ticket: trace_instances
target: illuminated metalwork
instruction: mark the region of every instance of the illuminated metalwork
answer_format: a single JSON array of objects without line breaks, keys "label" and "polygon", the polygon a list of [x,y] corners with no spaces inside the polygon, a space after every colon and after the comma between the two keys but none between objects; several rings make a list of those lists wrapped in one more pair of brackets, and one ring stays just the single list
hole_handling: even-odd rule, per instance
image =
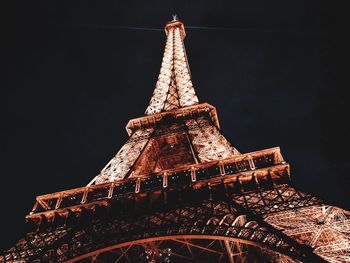
[{"label": "illuminated metalwork", "polygon": [[94,178],[90,183],[90,184],[94,183],[98,184],[103,183],[110,181],[114,181],[122,179],[126,176],[132,166],[144,148],[149,139],[150,135],[153,131],[153,128],[137,130],[123,146],[112,160],[103,168],[99,175]]},{"label": "illuminated metalwork", "polygon": [[166,25],[165,29],[167,36],[166,44],[160,71],[154,92],[148,107],[146,110],[146,115],[153,115],[153,114],[193,105],[198,104],[198,99],[195,93],[192,82],[184,45],[183,40],[185,38],[186,34],[182,23],[177,20],[173,20]]},{"label": "illuminated metalwork", "polygon": [[298,191],[291,182],[289,164],[285,162],[278,147],[242,154],[222,135],[215,107],[207,103],[199,104],[192,85],[183,42],[185,31],[182,23],[175,18],[166,25],[167,40],[161,70],[153,96],[145,116],[129,121],[126,128],[130,138],[117,154],[87,186],[79,188],[38,196],[31,212],[25,217],[30,227],[27,234],[11,248],[0,255],[0,261],[11,262],[184,262],[195,260],[199,262],[350,262],[350,212],[326,204],[318,197]]},{"label": "illuminated metalwork", "polygon": [[350,258],[350,244],[349,240],[350,230],[350,212],[344,210],[339,208],[325,205],[316,205],[305,208],[300,208],[285,212],[281,212],[266,216],[265,221],[278,229],[282,230],[286,234],[301,243],[307,244],[314,248],[316,253],[325,259],[330,262],[349,262]]},{"label": "illuminated metalwork", "polygon": [[198,156],[201,162],[223,159],[235,155],[240,154],[226,139],[222,134],[221,136],[219,129],[213,125],[211,123],[210,119],[203,116],[195,119],[186,120],[185,123],[189,130],[189,134],[195,149],[198,152]]},{"label": "illuminated metalwork", "polygon": [[[311,249],[306,249],[302,246],[265,222],[261,218],[250,213],[231,200],[234,193],[244,189],[236,185],[237,179],[233,177],[226,181],[220,180],[216,182],[209,180],[205,181],[199,181],[199,185],[163,191],[153,191],[143,195],[139,195],[129,198],[110,199],[110,205],[98,204],[74,212],[68,208],[64,211],[53,211],[53,218],[48,213],[32,214],[28,218],[34,220],[39,219],[40,223],[35,224],[35,231],[29,233],[3,256],[8,260],[15,260],[19,255],[15,252],[22,251],[29,261],[48,259],[61,262],[69,260],[76,261],[96,256],[113,250],[130,246],[147,245],[154,241],[175,240],[179,242],[190,242],[192,247],[198,239],[227,241],[226,246],[252,246],[271,250],[302,261],[318,259]],[[282,168],[276,177],[288,181],[288,177]],[[280,189],[282,193],[286,187],[282,184],[274,188]],[[38,244],[34,247],[30,244]],[[272,180],[266,178],[261,180]],[[244,188],[245,183],[241,183]],[[227,257],[226,253],[222,257]]]}]

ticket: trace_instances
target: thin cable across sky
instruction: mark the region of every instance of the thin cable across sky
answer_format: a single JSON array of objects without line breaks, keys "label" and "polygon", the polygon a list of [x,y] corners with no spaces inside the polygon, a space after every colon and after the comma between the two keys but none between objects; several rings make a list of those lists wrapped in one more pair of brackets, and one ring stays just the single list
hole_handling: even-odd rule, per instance
[{"label": "thin cable across sky", "polygon": [[[189,25],[184,28],[191,30],[198,30],[221,31],[244,32],[249,32],[272,33],[291,33],[305,35],[313,35],[317,33],[315,32],[299,32],[294,30],[286,31],[276,29],[266,28],[254,28],[232,27],[225,27],[205,26]],[[95,25],[83,24],[75,25],[75,26],[80,27],[92,28],[103,29],[116,29],[129,30],[150,31],[164,31],[164,29],[162,28],[131,26],[108,25]]]}]

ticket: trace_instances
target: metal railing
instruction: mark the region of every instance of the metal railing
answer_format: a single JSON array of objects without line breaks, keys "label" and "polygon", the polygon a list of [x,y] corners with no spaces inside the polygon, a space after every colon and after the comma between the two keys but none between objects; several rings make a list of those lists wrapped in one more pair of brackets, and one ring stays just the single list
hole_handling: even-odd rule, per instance
[{"label": "metal railing", "polygon": [[[178,187],[182,185],[194,184],[199,181],[210,180],[220,176],[245,178],[244,174],[248,174],[247,178],[252,178],[252,172],[257,177],[268,174],[266,168],[273,167],[277,165],[285,164],[279,148],[278,147],[235,156],[217,161],[213,161],[185,166],[181,168],[168,170],[158,173],[135,176],[123,180],[73,189],[40,196],[36,197],[36,202],[31,213],[27,217],[33,216],[37,213],[54,210],[83,205],[110,199],[115,199],[133,194],[145,193],[171,187]],[[257,172],[265,169],[265,173]]]}]

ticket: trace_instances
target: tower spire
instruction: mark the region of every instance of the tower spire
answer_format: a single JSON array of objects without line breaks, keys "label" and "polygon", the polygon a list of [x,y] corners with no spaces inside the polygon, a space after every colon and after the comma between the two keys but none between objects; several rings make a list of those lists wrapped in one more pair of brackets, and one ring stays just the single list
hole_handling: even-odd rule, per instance
[{"label": "tower spire", "polygon": [[173,20],[169,22],[165,25],[165,30],[167,38],[160,71],[153,95],[147,108],[145,114],[150,115],[179,108],[198,104],[198,99],[192,84],[190,70],[188,64],[185,48],[183,41],[186,35],[183,23],[177,19],[177,15],[173,15]]}]

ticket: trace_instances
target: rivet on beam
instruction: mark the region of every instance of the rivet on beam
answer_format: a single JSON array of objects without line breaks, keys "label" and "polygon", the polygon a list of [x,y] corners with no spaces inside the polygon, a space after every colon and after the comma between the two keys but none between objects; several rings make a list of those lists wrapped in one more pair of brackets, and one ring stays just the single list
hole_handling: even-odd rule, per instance
[{"label": "rivet on beam", "polygon": [[136,183],[135,189],[135,193],[139,193],[140,191],[140,187],[141,179],[139,178],[137,178]]},{"label": "rivet on beam", "polygon": [[248,157],[248,160],[251,170],[255,170],[255,165],[251,155],[246,156]]},{"label": "rivet on beam", "polygon": [[194,167],[191,167],[191,180],[192,182],[196,182],[196,172]]},{"label": "rivet on beam", "polygon": [[86,200],[88,194],[89,188],[87,187],[84,192],[81,202],[81,204],[83,204],[87,201]]},{"label": "rivet on beam", "polygon": [[61,193],[60,197],[58,199],[56,204],[55,209],[58,209],[60,206],[62,200],[63,194]]},{"label": "rivet on beam", "polygon": [[113,195],[114,183],[111,183],[108,193],[108,198],[109,200],[112,196]]},{"label": "rivet on beam", "polygon": [[225,171],[223,163],[220,161],[218,167],[219,165],[220,175],[225,175]]},{"label": "rivet on beam", "polygon": [[164,172],[163,177],[163,186],[165,189],[168,185],[168,179],[167,174],[168,173]]}]

